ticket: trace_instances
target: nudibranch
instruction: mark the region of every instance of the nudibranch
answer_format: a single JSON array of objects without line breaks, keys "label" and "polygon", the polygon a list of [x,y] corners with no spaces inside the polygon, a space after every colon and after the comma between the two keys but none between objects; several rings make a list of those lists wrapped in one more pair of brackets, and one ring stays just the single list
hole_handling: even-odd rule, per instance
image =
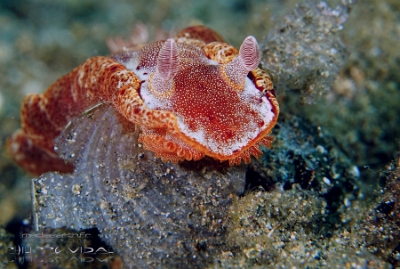
[{"label": "nudibranch", "polygon": [[109,57],[94,56],[54,83],[42,94],[29,94],[23,101],[21,112],[22,129],[16,132],[8,142],[8,147],[17,163],[32,173],[40,174],[49,171],[71,172],[73,168],[71,164],[66,163],[54,152],[54,141],[69,121],[97,103],[110,103],[129,124],[134,124],[140,127],[141,132],[139,140],[147,150],[152,151],[164,161],[170,161],[174,163],[185,160],[201,160],[205,155],[221,161],[229,161],[230,165],[240,164],[242,160],[248,164],[251,155],[258,157],[262,154],[260,146],[270,147],[273,139],[269,135],[277,120],[279,112],[279,107],[269,75],[263,70],[259,68],[260,56],[258,44],[253,36],[246,37],[239,50],[228,44],[214,31],[203,26],[194,26],[182,30],[176,37],[146,45],[124,48]]}]

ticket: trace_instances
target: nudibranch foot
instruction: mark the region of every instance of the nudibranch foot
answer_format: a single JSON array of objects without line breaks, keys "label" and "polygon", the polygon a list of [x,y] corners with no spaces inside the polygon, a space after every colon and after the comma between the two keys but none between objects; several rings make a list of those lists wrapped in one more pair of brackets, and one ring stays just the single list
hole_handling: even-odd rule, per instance
[{"label": "nudibranch foot", "polygon": [[204,154],[196,150],[182,141],[171,136],[167,136],[162,130],[154,130],[143,130],[139,137],[139,141],[143,144],[144,149],[152,151],[156,154],[157,157],[161,158],[164,162],[169,161],[173,163],[177,163],[180,161],[188,160],[189,161],[196,161],[202,159],[204,156]]},{"label": "nudibranch foot", "polygon": [[114,107],[118,107],[118,95],[126,88],[134,88],[137,92],[140,83],[134,72],[128,71],[123,65],[112,59],[104,57],[93,57],[54,83],[42,94],[31,94],[24,98],[21,111],[21,120],[22,130],[17,131],[7,142],[8,150],[20,166],[32,173],[39,175],[48,171],[73,172],[73,166],[61,159],[54,150],[54,139],[58,136],[69,121],[78,116],[87,109],[99,103],[104,102],[112,103]]},{"label": "nudibranch foot", "polygon": [[12,154],[15,161],[22,167],[26,170],[38,175],[45,173],[49,171],[57,171],[63,173],[72,173],[74,168],[72,164],[67,162],[59,156],[54,150],[50,150],[37,144],[37,140],[33,140],[28,136],[20,129],[13,134],[12,138],[7,141],[7,145],[8,151]]},{"label": "nudibranch foot", "polygon": [[[17,163],[33,173],[40,174],[47,169],[37,167],[48,167],[47,171],[65,171],[59,166],[60,160],[54,150],[54,140],[60,133],[67,123],[89,108],[100,103],[110,103],[124,121],[124,126],[129,128],[133,126],[141,130],[140,139],[145,149],[152,151],[165,161],[177,162],[185,160],[198,160],[206,156],[222,161],[228,161],[230,165],[250,162],[250,155],[258,158],[261,154],[260,145],[271,146],[272,139],[268,135],[278,120],[279,108],[269,75],[258,67],[260,60],[259,48],[256,39],[251,36],[245,38],[239,50],[226,43],[216,32],[203,26],[194,26],[182,30],[177,37],[139,47],[127,48],[108,57],[93,57],[54,83],[42,94],[28,96],[23,102],[21,113],[22,131],[16,133],[9,141],[9,149]],[[36,164],[42,159],[30,157],[44,154],[48,160],[45,164]]]}]

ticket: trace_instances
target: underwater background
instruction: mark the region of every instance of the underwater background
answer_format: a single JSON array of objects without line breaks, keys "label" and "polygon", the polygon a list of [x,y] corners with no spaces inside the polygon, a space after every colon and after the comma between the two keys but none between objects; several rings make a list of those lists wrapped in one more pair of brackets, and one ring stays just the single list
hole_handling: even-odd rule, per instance
[{"label": "underwater background", "polygon": [[[334,1],[309,1],[217,0],[193,1],[175,0],[97,1],[0,0],[0,238],[0,263],[5,268],[116,268],[132,267],[128,249],[114,246],[115,254],[105,262],[62,259],[62,263],[30,261],[15,252],[18,246],[53,244],[67,246],[76,242],[44,242],[40,240],[24,243],[20,234],[32,232],[31,176],[16,166],[6,150],[7,138],[20,127],[19,113],[22,99],[27,93],[41,93],[55,80],[93,56],[111,54],[106,43],[119,37],[128,40],[137,25],[146,25],[151,41],[160,36],[169,36],[190,25],[203,24],[215,30],[229,43],[238,47],[246,36],[253,35],[259,42],[262,55],[262,66],[273,78],[281,113],[272,134],[275,138],[272,149],[266,150],[262,157],[245,168],[245,191],[225,206],[223,231],[212,248],[200,239],[195,248],[199,254],[199,258],[187,260],[187,266],[195,268],[323,268],[385,268],[400,267],[400,196],[399,191],[400,85],[400,2],[396,0]],[[109,247],[97,237],[97,230],[88,230],[94,237],[84,243],[88,246]],[[182,266],[182,261],[174,265],[173,258],[169,268]],[[208,176],[211,181],[218,180],[213,174]]]}]

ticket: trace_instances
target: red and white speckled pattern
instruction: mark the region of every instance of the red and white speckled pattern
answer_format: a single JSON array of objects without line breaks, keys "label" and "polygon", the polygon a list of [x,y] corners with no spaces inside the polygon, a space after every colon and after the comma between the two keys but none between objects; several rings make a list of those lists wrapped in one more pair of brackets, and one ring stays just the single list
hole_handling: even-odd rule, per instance
[{"label": "red and white speckled pattern", "polygon": [[222,161],[228,160],[230,164],[240,164],[242,159],[246,162],[250,162],[250,155],[261,156],[260,145],[271,146],[272,139],[268,135],[275,124],[279,113],[279,107],[274,95],[270,78],[264,71],[258,68],[252,69],[259,63],[258,46],[253,37],[247,37],[239,51],[224,42],[217,33],[203,26],[194,26],[182,30],[176,38],[153,43],[139,48],[125,49],[114,54],[111,58],[103,57],[93,57],[67,75],[57,80],[44,94],[27,96],[21,109],[22,127],[8,142],[9,149],[17,162],[26,169],[37,174],[53,170],[68,172],[72,169],[71,165],[65,164],[54,152],[54,140],[70,120],[92,106],[104,102],[111,103],[117,111],[131,123],[140,126],[141,131],[140,140],[146,149],[150,150],[165,161],[198,160],[206,156]]}]

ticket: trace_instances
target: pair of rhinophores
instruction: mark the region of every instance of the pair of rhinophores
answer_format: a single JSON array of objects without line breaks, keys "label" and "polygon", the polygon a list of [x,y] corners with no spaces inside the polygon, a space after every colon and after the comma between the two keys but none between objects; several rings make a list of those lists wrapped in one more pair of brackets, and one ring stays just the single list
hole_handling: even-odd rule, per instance
[{"label": "pair of rhinophores", "polygon": [[176,37],[146,45],[127,48],[108,57],[97,56],[90,59],[53,83],[43,94],[29,94],[23,101],[21,112],[22,129],[15,132],[8,142],[8,147],[16,162],[30,172],[40,174],[49,171],[72,172],[73,166],[60,158],[54,150],[54,140],[61,132],[68,122],[89,108],[99,103],[110,103],[124,119],[124,124],[139,126],[141,131],[139,139],[145,149],[152,151],[164,161],[170,161],[174,163],[185,160],[201,160],[205,155],[221,161],[229,161],[229,165],[240,164],[242,160],[248,164],[251,155],[258,157],[262,154],[260,146],[271,146],[272,138],[268,135],[278,119],[279,109],[269,74],[258,67],[260,60],[259,48],[256,39],[250,35],[243,42],[239,51],[227,43],[214,31],[203,26],[193,26],[182,30]]}]

